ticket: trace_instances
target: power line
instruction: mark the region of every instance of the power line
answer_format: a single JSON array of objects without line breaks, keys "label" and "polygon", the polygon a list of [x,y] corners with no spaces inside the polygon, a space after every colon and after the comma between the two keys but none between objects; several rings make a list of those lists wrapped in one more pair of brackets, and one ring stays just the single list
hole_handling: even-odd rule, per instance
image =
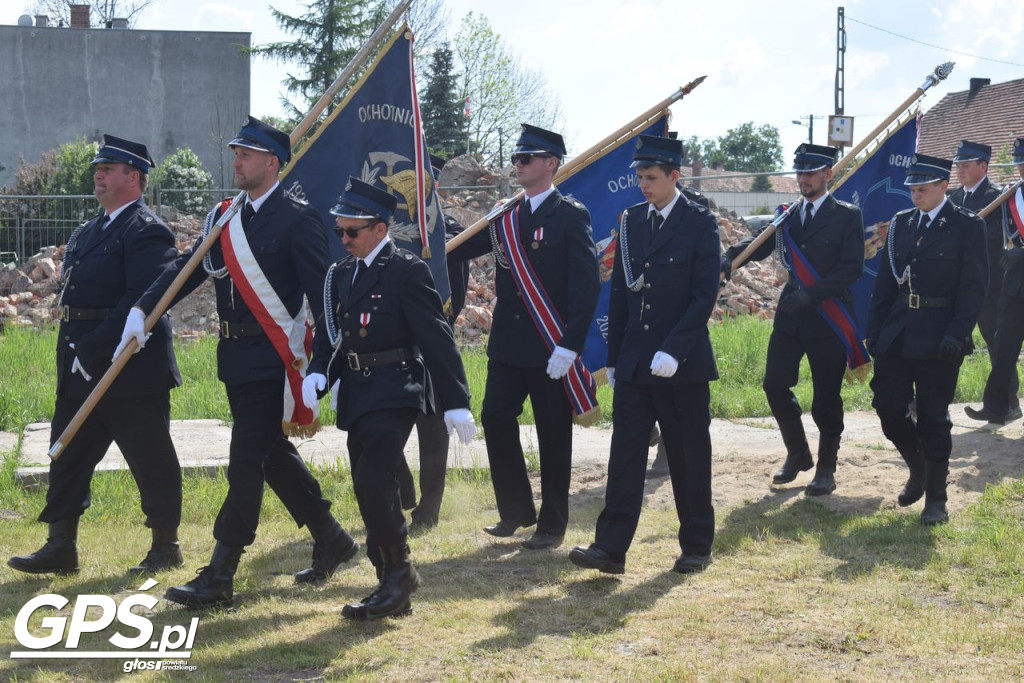
[{"label": "power line", "polygon": [[984,61],[1020,67],[1024,67],[1024,64],[985,57],[937,45],[919,40],[867,23],[846,15],[848,20],[865,26],[897,37],[908,41],[955,54],[973,58]]}]

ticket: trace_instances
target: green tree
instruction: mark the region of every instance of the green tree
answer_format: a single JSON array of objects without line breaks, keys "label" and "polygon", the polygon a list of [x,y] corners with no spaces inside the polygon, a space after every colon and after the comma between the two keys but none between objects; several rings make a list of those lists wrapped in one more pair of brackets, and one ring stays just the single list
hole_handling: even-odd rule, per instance
[{"label": "green tree", "polygon": [[49,193],[63,195],[92,195],[94,191],[92,160],[98,151],[98,144],[81,137],[72,142],[63,144],[57,150],[54,158],[55,166],[50,182]]},{"label": "green tree", "polygon": [[426,138],[432,152],[446,159],[455,155],[463,135],[463,105],[457,90],[458,84],[453,62],[453,54],[449,45],[445,44],[431,55],[431,65],[428,84],[422,96],[421,110]]},{"label": "green tree", "polygon": [[711,147],[704,150],[710,156],[708,164],[713,166],[721,162],[727,170],[751,173],[779,170],[782,163],[782,151],[778,129],[768,123],[755,128],[754,122],[748,122],[727,131],[725,135],[719,137]]},{"label": "green tree", "polygon": [[561,121],[560,107],[556,96],[549,92],[543,74],[523,67],[491,27],[486,17],[469,12],[464,18],[454,42],[457,61],[461,74],[461,99],[469,97],[471,113],[468,125],[470,151],[479,154],[485,164],[497,162],[501,149],[508,150],[519,135],[519,124],[524,122],[550,129],[556,129]]},{"label": "green tree", "polygon": [[163,191],[171,190],[161,195],[162,203],[173,207],[181,212],[196,215],[204,213],[211,203],[209,195],[204,191],[212,188],[212,176],[204,169],[200,160],[190,148],[179,148],[165,159],[153,172],[152,182]]}]

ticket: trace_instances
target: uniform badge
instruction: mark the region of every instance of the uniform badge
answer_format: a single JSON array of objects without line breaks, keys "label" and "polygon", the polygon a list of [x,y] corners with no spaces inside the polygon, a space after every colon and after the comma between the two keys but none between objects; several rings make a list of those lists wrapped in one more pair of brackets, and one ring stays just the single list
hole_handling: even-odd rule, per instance
[{"label": "uniform badge", "polygon": [[368,333],[367,327],[371,319],[371,313],[360,313],[360,323],[361,327],[358,333],[360,337],[366,337]]},{"label": "uniform badge", "polygon": [[544,228],[540,227],[534,231],[534,240],[531,245],[534,250],[539,249],[540,243],[543,239]]}]

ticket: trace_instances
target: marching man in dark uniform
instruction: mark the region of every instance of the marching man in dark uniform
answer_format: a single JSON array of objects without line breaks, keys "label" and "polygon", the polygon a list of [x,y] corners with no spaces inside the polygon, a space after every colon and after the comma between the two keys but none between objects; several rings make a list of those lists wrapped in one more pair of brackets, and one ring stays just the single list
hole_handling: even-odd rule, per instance
[{"label": "marching man in dark uniform", "polygon": [[[919,154],[912,157],[906,180],[915,208],[896,213],[890,225],[884,258],[876,280],[867,323],[865,345],[876,360],[871,384],[873,400],[883,431],[907,463],[910,476],[897,500],[905,507],[926,496],[920,522],[931,525],[948,522],[946,484],[952,441],[948,407],[953,398],[963,357],[972,350],[971,334],[984,302],[988,275],[984,220],[947,200],[945,194],[952,162]],[[916,426],[906,408],[915,394],[917,398]]]},{"label": "marching man in dark uniform", "polygon": [[[553,177],[566,151],[561,135],[525,123],[511,159],[526,197],[493,220],[488,231],[481,231],[451,252],[463,261],[493,251],[497,263],[495,281],[497,299],[488,346],[488,372],[481,416],[500,521],[483,530],[496,537],[511,537],[518,528],[538,525],[534,534],[522,544],[529,549],[554,548],[562,543],[568,521],[568,497],[571,473],[573,414],[582,415],[597,406],[592,379],[579,360],[601,288],[589,214],[580,201],[562,195],[553,185]],[[518,420],[526,397],[530,398],[536,423],[541,474],[541,507],[538,519],[520,438]]]},{"label": "marching man in dark uniform", "polygon": [[[73,232],[66,247],[62,269],[61,321],[57,349],[57,395],[50,442],[57,440],[109,366],[123,322],[134,301],[178,255],[173,234],[142,200],[153,162],[145,145],[106,135],[93,163],[96,196],[105,211]],[[113,442],[117,442],[139,487],[141,506],[153,535],[152,549],[132,573],[152,572],[183,565],[177,537],[182,501],[181,469],[169,434],[170,389],[182,383],[173,353],[170,321],[163,316],[153,328],[151,343],[130,360],[58,460],[51,462],[47,502],[38,520],[49,523],[49,540],[37,553],[10,558],[8,566],[23,572],[68,574],[79,571],[76,543],[79,518],[90,505],[90,484],[94,470]]]},{"label": "marching man in dark uniform", "polygon": [[[327,236],[319,212],[285,193],[277,180],[280,169],[291,157],[289,136],[251,116],[228,146],[233,149],[236,187],[246,191],[243,208],[233,215],[200,267],[188,279],[171,304],[185,297],[209,277],[213,277],[221,326],[217,355],[219,379],[224,383],[233,419],[228,470],[229,491],[214,524],[215,547],[210,562],[192,582],[167,590],[166,598],[192,607],[229,603],[233,598],[233,578],[245,546],[254,542],[265,483],[277,494],[299,527],[307,525],[314,539],[312,567],[295,574],[296,583],[320,583],[357,552],[359,546],[337,522],[317,482],[284,432],[307,436],[315,431],[317,418],[301,401],[302,378],[308,361],[304,342],[308,335],[306,298],[312,311],[322,311],[323,280],[328,264]],[[122,344],[133,338],[144,344],[143,315],[152,309],[190,257],[195,247],[179,257],[138,301],[125,326]],[[207,232],[231,202],[219,204],[207,218]]]},{"label": "marching man in dark uniform", "polygon": [[597,521],[595,543],[574,548],[568,556],[575,565],[620,575],[637,526],[643,499],[646,461],[652,427],[657,421],[665,448],[680,525],[679,540],[682,551],[673,568],[679,573],[701,572],[711,561],[715,517],[711,494],[710,381],[719,378],[707,327],[719,290],[720,245],[717,221],[708,209],[686,198],[675,187],[682,162],[682,141],[641,135],[633,159],[641,190],[648,201],[626,209],[621,219],[609,307],[607,376],[614,389],[613,429],[605,507]]},{"label": "marching man in dark uniform", "polygon": [[[986,230],[985,238],[989,267],[989,279],[985,302],[978,320],[978,327],[986,343],[991,363],[990,377],[995,375],[1001,337],[998,333],[999,304],[1004,286],[1003,260],[1005,237],[1002,211],[993,211],[985,218]],[[964,140],[959,145],[953,161],[961,186],[949,195],[949,201],[977,214],[999,196],[1002,189],[990,181],[986,173],[991,156],[991,146]],[[965,409],[966,414],[973,419],[1002,424],[1021,417],[1022,413],[1017,395],[1018,379],[1016,371],[1007,374],[997,380],[1005,380],[1007,385],[1000,398],[990,397],[986,404],[993,404],[994,409],[976,410],[970,406]]]},{"label": "marching man in dark uniform", "polygon": [[378,570],[379,586],[368,598],[343,608],[345,618],[360,620],[402,615],[411,611],[411,595],[421,582],[410,562],[407,529],[401,508],[397,476],[404,459],[403,450],[418,416],[441,411],[449,433],[455,431],[464,444],[476,433],[464,369],[428,267],[416,256],[394,246],[387,229],[398,199],[382,190],[352,177],[331,213],[337,217],[337,231],[350,255],[330,268],[326,277],[323,315],[326,333],[315,337],[313,360],[303,384],[303,400],[312,408],[325,388],[340,379],[337,402],[338,428],[347,431],[354,490],[367,531],[368,554]]},{"label": "marching man in dark uniform", "polygon": [[[1006,202],[1003,207],[1007,222],[1006,231],[1008,248],[1003,252],[999,265],[990,261],[990,272],[999,269],[1003,271],[1002,289],[997,310],[996,352],[984,391],[982,407],[979,411],[969,406],[964,410],[971,418],[986,420],[993,423],[1004,424],[1020,416],[1018,393],[1018,362],[1024,338],[1024,192],[1019,188]],[[1020,177],[1024,180],[1024,136],[1015,140],[1013,150],[1013,161]]]},{"label": "marching man in dark uniform", "polygon": [[[815,476],[804,492],[811,496],[831,494],[836,488],[835,477],[844,419],[841,388],[847,367],[868,361],[857,336],[850,287],[863,273],[863,221],[859,208],[836,199],[827,191],[837,148],[805,144],[797,148],[793,165],[803,200],[776,234],[775,243],[767,242],[752,254],[751,259],[760,260],[776,252],[791,275],[780,296],[768,348],[763,386],[770,409],[778,424],[787,452],[783,466],[773,474],[772,484],[787,484],[814,465],[801,418],[802,410],[792,389],[797,384],[801,359],[807,355],[813,383],[812,417],[819,431],[818,456]],[[721,266],[728,279],[733,259],[753,240],[753,236],[727,249]]]}]

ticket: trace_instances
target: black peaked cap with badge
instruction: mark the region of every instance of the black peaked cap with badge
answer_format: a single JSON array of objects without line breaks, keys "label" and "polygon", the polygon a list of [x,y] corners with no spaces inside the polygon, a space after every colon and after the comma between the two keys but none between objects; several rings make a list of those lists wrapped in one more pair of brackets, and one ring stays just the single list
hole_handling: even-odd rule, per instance
[{"label": "black peaked cap with badge", "polygon": [[1017,137],[1014,142],[1012,152],[1012,160],[1015,165],[1024,164],[1024,137]]},{"label": "black peaked cap with badge", "polygon": [[346,218],[363,219],[377,219],[389,225],[397,203],[397,198],[387,192],[351,176],[345,190],[338,198],[337,203],[329,212],[333,215]]},{"label": "black peaked cap with badge", "polygon": [[992,148],[988,145],[983,144],[966,140],[960,140],[957,150],[952,162],[957,163],[972,161],[990,161]]},{"label": "black peaked cap with badge", "polygon": [[943,180],[949,181],[953,161],[921,154],[914,154],[911,159],[910,165],[907,169],[904,185],[911,186],[920,185]]},{"label": "black peaked cap with badge", "polygon": [[524,123],[521,127],[521,133],[514,150],[512,154],[550,154],[562,160],[566,153],[563,137],[557,133]]},{"label": "black peaked cap with badge", "polygon": [[806,173],[831,168],[834,164],[839,148],[803,143],[794,151],[793,171]]},{"label": "black peaked cap with badge", "polygon": [[235,137],[228,143],[228,147],[243,147],[273,154],[279,158],[282,167],[291,160],[291,143],[289,135],[250,115]]},{"label": "black peaked cap with badge", "polygon": [[145,144],[134,142],[104,133],[102,143],[95,157],[90,161],[91,165],[96,165],[102,163],[119,163],[128,165],[139,170],[146,175],[155,164]]},{"label": "black peaked cap with badge", "polygon": [[659,165],[682,166],[683,144],[681,140],[657,136],[641,135],[637,137],[636,147],[632,159],[631,168]]}]

